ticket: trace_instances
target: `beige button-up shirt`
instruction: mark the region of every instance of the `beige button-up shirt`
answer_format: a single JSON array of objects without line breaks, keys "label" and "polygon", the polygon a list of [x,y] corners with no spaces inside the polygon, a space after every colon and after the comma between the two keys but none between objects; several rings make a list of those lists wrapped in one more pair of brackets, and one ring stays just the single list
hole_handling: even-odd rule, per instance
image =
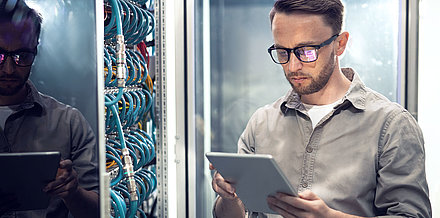
[{"label": "beige button-up shirt", "polygon": [[[404,108],[365,86],[356,73],[351,69],[347,68],[342,71],[352,82],[350,87],[340,103],[313,128],[311,121],[298,94],[292,91],[272,104],[258,109],[251,118],[238,143],[238,153],[271,154],[291,183],[299,192],[309,189],[318,195],[329,207],[352,215],[367,216],[431,217],[431,207],[428,195],[428,188],[425,173],[425,164],[424,143],[422,133],[415,119]],[[278,215],[253,213],[249,210],[248,215],[252,217],[279,217]]]}]

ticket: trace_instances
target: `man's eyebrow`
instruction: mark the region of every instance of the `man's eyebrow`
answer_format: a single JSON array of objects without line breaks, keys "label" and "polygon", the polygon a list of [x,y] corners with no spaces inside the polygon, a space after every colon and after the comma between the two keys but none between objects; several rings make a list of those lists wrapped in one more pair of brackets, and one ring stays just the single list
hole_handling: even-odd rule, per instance
[{"label": "man's eyebrow", "polygon": [[[314,41],[307,41],[305,42],[304,42],[297,44],[294,48],[298,47],[307,46],[313,46],[321,44]],[[274,44],[275,48],[287,48],[276,43]]]},{"label": "man's eyebrow", "polygon": [[308,42],[303,42],[298,44],[296,47],[307,46],[313,46],[321,44],[314,41],[306,41]]},{"label": "man's eyebrow", "polygon": [[36,50],[32,49],[26,48],[21,48],[11,51],[6,50],[2,48],[0,48],[0,51],[3,52],[13,53],[22,52],[33,52]]},{"label": "man's eyebrow", "polygon": [[285,48],[285,47],[275,43],[274,46],[276,48]]},{"label": "man's eyebrow", "polygon": [[18,49],[12,52],[33,52],[36,50],[34,49],[25,48],[22,48]]}]

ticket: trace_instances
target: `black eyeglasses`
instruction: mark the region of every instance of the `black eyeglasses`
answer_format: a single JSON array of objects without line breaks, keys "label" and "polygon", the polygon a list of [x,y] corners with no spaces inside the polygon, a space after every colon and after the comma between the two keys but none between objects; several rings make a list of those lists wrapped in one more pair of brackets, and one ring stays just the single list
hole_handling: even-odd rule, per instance
[{"label": "black eyeglasses", "polygon": [[297,58],[302,62],[303,62],[307,63],[316,61],[318,58],[318,50],[323,47],[330,44],[334,40],[339,36],[339,34],[335,34],[327,40],[322,43],[318,45],[308,45],[296,47],[292,49],[288,48],[275,48],[275,45],[272,45],[272,46],[268,48],[268,52],[270,55],[273,61],[278,64],[285,64],[289,62],[290,58],[290,53],[294,53]]},{"label": "black eyeglasses", "polygon": [[6,61],[7,57],[11,57],[14,61],[14,63],[18,66],[24,67],[31,66],[33,62],[36,55],[36,52],[24,51],[13,52],[9,52],[2,50],[0,50],[0,65],[4,64]]}]

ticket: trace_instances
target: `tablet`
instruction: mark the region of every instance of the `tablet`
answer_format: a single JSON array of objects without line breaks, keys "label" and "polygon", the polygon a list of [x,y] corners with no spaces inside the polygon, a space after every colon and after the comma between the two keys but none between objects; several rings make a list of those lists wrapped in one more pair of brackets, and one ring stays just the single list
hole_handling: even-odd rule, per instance
[{"label": "tablet", "polygon": [[50,198],[51,197],[41,190],[51,181],[55,179],[60,160],[60,152],[28,152],[24,153],[0,153],[0,175],[3,177],[0,180],[0,192],[3,194],[14,194],[20,207],[13,209],[16,211],[43,209],[47,208]]},{"label": "tablet", "polygon": [[297,196],[297,192],[292,186],[271,155],[263,154],[241,154],[233,153],[209,152],[205,155],[213,165],[224,178],[235,186],[237,195],[242,201],[247,209],[253,212],[276,213],[267,206],[267,197],[270,195],[274,195],[279,192]]}]

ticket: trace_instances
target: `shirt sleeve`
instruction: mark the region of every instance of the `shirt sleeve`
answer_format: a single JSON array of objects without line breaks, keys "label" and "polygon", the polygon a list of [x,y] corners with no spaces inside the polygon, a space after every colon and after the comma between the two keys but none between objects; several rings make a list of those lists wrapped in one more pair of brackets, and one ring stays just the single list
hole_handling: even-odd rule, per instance
[{"label": "shirt sleeve", "polygon": [[432,215],[425,172],[425,157],[424,142],[421,130],[416,121],[406,110],[401,109],[391,114],[384,125],[379,143],[376,196],[374,204],[378,214],[395,216],[416,217],[431,217]]},{"label": "shirt sleeve", "polygon": [[[261,110],[257,110],[252,116],[249,120],[249,121],[245,129],[239,138],[238,143],[238,153],[242,153],[249,154],[255,153],[255,141],[254,132],[257,127],[258,121],[259,111]],[[245,218],[264,217],[262,218],[267,217],[262,214],[257,213],[250,211],[245,208]],[[215,215],[215,211],[213,209],[213,217],[217,217]]]},{"label": "shirt sleeve", "polygon": [[73,167],[78,174],[78,179],[79,185],[83,188],[87,190],[92,190],[98,193],[99,187],[98,170],[97,145],[95,136],[90,126],[86,120],[80,112],[76,109],[72,109],[71,126],[71,138],[71,148],[72,146],[71,155],[71,159],[73,163]]},{"label": "shirt sleeve", "polygon": [[253,115],[252,115],[245,129],[239,138],[237,146],[237,152],[240,153],[250,154],[255,153],[255,141],[254,132],[257,126],[258,122],[258,118],[260,110],[259,108]]}]

